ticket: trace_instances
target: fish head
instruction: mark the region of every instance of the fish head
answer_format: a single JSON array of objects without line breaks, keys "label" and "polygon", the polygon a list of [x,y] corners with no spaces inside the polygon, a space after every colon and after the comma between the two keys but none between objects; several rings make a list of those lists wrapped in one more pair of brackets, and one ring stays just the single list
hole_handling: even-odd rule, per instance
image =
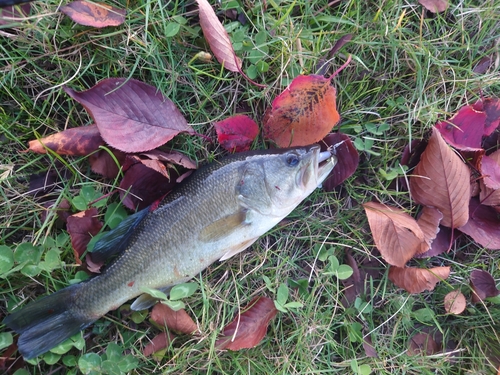
[{"label": "fish head", "polygon": [[256,210],[263,214],[278,217],[284,217],[289,213],[303,200],[308,196],[321,184],[331,171],[337,162],[337,158],[328,151],[322,153],[318,145],[277,150],[248,159],[239,188],[240,198],[245,207]]}]

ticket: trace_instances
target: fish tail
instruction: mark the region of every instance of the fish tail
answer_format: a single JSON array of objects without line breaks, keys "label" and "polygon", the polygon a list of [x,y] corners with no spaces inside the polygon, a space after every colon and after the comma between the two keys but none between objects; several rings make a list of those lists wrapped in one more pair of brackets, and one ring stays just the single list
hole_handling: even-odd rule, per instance
[{"label": "fish tail", "polygon": [[77,333],[96,320],[96,318],[92,317],[73,308],[75,305],[76,293],[80,288],[84,287],[85,283],[81,284],[76,284],[35,301],[20,309],[5,318],[3,322],[7,327],[20,334],[18,341],[18,349],[25,359],[31,359],[40,355],[46,352],[65,340]]}]

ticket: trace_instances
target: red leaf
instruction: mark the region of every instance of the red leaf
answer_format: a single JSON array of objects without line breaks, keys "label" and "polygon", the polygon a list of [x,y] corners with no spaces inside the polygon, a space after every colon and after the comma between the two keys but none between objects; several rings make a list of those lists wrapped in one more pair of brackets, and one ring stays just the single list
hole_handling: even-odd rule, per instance
[{"label": "red leaf", "polygon": [[111,152],[114,157],[114,159],[111,155],[107,150],[101,150],[89,156],[89,162],[91,166],[92,171],[110,179],[114,179],[119,174],[120,168],[125,162],[126,154],[120,151],[115,149],[111,149]]},{"label": "red leaf", "polygon": [[178,333],[191,334],[199,329],[190,316],[187,313],[184,309],[179,310],[175,311],[166,305],[161,303],[157,303],[153,308],[151,315],[151,319],[161,326],[165,326],[174,331]]},{"label": "red leaf", "polygon": [[416,221],[412,217],[402,210],[374,202],[368,202],[363,204],[368,220],[375,244],[384,259],[390,264],[399,267],[403,267],[415,254],[423,252],[423,249],[427,247],[424,241],[424,234]]},{"label": "red leaf", "polygon": [[154,337],[151,342],[147,344],[143,350],[143,355],[146,357],[152,354],[168,347],[175,337],[174,335],[167,331],[168,332],[163,332]]},{"label": "red leaf", "polygon": [[91,89],[85,91],[77,92],[65,86],[65,91],[74,99],[83,105],[93,118],[104,140],[113,147],[124,152],[140,152],[153,149],[165,143],[181,132],[194,133],[180,112],[170,100],[166,98],[154,87],[133,79],[128,80],[124,78],[110,78],[101,81]]},{"label": "red leaf", "polygon": [[480,205],[478,200],[475,198],[471,198],[469,207],[470,217],[468,223],[457,229],[473,238],[479,244],[489,249],[496,250],[500,249],[500,221],[497,212],[492,207]]},{"label": "red leaf", "polygon": [[410,267],[402,268],[390,266],[388,277],[394,284],[410,293],[420,293],[426,290],[432,291],[439,281],[446,279],[450,273],[450,267],[437,267],[429,269],[411,268]]},{"label": "red leaf", "polygon": [[485,300],[487,298],[494,297],[500,294],[500,292],[497,288],[494,278],[486,271],[482,270],[474,270],[471,274],[470,283],[473,290],[472,297],[472,302],[475,303]]},{"label": "red leaf", "polygon": [[214,122],[214,126],[217,133],[219,142],[223,148],[230,152],[241,152],[250,150],[250,147],[257,136],[259,132],[258,125],[252,119],[245,115],[236,115],[218,122]]},{"label": "red leaf", "polygon": [[420,204],[437,208],[444,215],[441,224],[448,227],[456,228],[465,224],[468,219],[468,202],[470,198],[470,173],[469,169],[463,162],[459,156],[455,154],[445,142],[439,132],[433,128],[433,132],[426,149],[421,156],[421,159],[414,171],[410,180],[411,196]]},{"label": "red leaf", "polygon": [[494,189],[500,189],[500,149],[487,156],[483,154],[480,159],[480,170],[482,174],[484,185],[489,188]]},{"label": "red leaf", "polygon": [[207,0],[196,0],[199,6],[200,25],[204,35],[213,53],[219,62],[227,69],[234,72],[240,71],[241,67],[241,60],[236,56],[230,40],[229,36],[210,5]]},{"label": "red leaf", "polygon": [[337,163],[331,173],[323,183],[323,189],[326,191],[333,191],[334,188],[342,183],[354,173],[359,164],[359,154],[348,136],[339,132],[327,135],[321,142],[327,146],[334,146],[335,154],[338,160]]},{"label": "red leaf", "polygon": [[97,218],[98,212],[96,208],[92,208],[70,216],[67,219],[67,230],[70,236],[72,245],[75,255],[75,259],[78,264],[82,264],[80,258],[86,250],[88,244],[92,238],[94,236],[99,232],[103,225]]},{"label": "red leaf", "polygon": [[68,3],[67,5],[60,7],[60,11],[68,16],[76,23],[81,25],[90,26],[98,28],[102,28],[108,26],[117,26],[122,24],[125,20],[126,10],[113,7],[109,5],[101,3],[88,2],[84,0],[79,0]]},{"label": "red leaf", "polygon": [[0,25],[7,25],[18,22],[22,20],[30,14],[31,8],[31,4],[22,4],[24,5],[8,6],[4,8],[0,8]]},{"label": "red leaf", "polygon": [[96,125],[86,126],[68,129],[63,131],[43,138],[39,140],[33,140],[29,142],[29,150],[38,153],[44,154],[47,152],[46,147],[60,155],[85,156],[99,149],[99,147],[105,144]]},{"label": "red leaf", "polygon": [[264,136],[274,142],[280,147],[303,146],[315,143],[324,138],[339,121],[340,116],[336,108],[336,92],[329,79],[316,75],[300,75],[293,80],[289,87],[284,90],[272,103],[272,108],[267,111],[264,118]]},{"label": "red leaf", "polygon": [[256,296],[243,310],[244,312],[234,318],[232,322],[224,328],[222,336],[216,342],[215,346],[219,349],[227,349],[235,351],[247,348],[252,348],[258,345],[265,336],[269,322],[278,312],[272,300],[266,297]]},{"label": "red leaf", "polygon": [[448,120],[439,123],[435,126],[440,132],[448,143],[454,147],[460,149],[476,149],[481,148],[482,137],[490,135],[499,125],[500,117],[500,100],[497,98],[486,98],[488,99],[480,100],[473,105],[464,106],[453,116]]}]

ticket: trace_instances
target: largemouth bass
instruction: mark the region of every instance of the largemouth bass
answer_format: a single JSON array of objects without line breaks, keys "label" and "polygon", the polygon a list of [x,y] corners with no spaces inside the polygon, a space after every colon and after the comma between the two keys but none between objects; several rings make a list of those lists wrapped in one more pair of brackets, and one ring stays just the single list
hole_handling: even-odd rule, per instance
[{"label": "largemouth bass", "polygon": [[194,172],[181,187],[170,194],[155,208],[148,208],[129,217],[116,228],[101,239],[96,245],[95,254],[105,257],[116,253],[120,253],[101,274],[81,283],[70,286],[29,304],[25,307],[15,311],[4,319],[4,324],[20,334],[18,341],[19,351],[27,360],[42,354],[86,327],[110,311],[115,309],[130,299],[140,296],[131,306],[135,309],[142,309],[150,306],[152,297],[144,294],[144,288],[165,290],[169,287],[189,280],[217,260],[225,260],[247,248],[284,218],[321,184],[336,164],[336,158],[328,152],[321,153],[318,145],[306,147],[236,154],[205,166]]}]

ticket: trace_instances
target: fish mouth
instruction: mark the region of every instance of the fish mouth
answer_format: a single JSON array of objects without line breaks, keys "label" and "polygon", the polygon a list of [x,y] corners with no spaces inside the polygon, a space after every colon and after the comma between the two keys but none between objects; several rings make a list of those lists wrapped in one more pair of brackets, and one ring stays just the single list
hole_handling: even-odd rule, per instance
[{"label": "fish mouth", "polygon": [[313,145],[309,150],[309,160],[305,164],[299,177],[300,184],[303,188],[310,186],[312,178],[315,181],[314,188],[318,187],[327,177],[337,163],[337,157],[330,151],[321,152],[319,145]]}]

